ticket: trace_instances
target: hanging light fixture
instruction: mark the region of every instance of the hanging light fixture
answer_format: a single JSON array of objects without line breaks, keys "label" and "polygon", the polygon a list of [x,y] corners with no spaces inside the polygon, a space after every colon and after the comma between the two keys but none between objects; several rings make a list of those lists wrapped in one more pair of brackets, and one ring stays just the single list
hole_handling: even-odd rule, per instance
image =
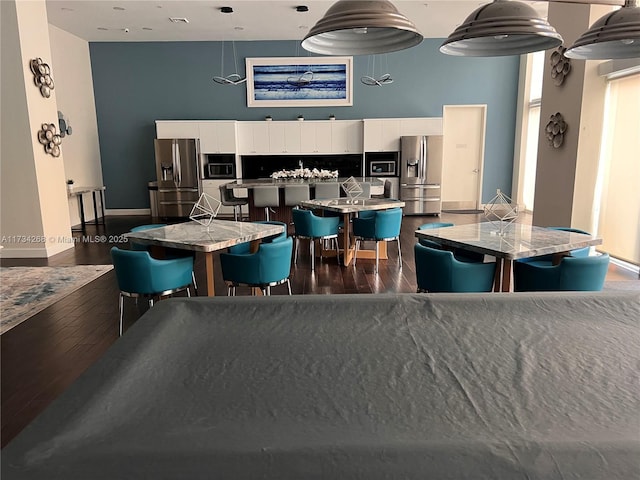
[{"label": "hanging light fixture", "polygon": [[[390,73],[384,73],[380,76],[376,78],[375,67],[375,56],[370,56],[367,63],[367,75],[361,76],[361,83],[368,86],[382,86],[387,85],[393,83],[393,79]],[[388,64],[387,59],[385,53],[385,58],[386,68],[387,72],[388,72]],[[370,68],[370,63],[372,63],[371,71]],[[371,74],[369,76],[369,71]]]},{"label": "hanging light fixture", "polygon": [[[221,53],[221,75],[213,77],[214,82],[224,85],[239,85],[245,83],[247,79],[238,74],[238,68],[236,50],[234,41],[232,41],[232,48],[234,59],[234,64],[235,72],[226,76],[224,74],[224,56],[225,42],[222,40]],[[221,7],[219,12],[227,14],[233,13],[232,7]]]},{"label": "hanging light fixture", "polygon": [[576,41],[565,53],[566,57],[578,59],[611,59],[640,58],[640,8],[635,0],[626,0],[624,6],[620,9],[605,15],[598,20],[583,34]]},{"label": "hanging light fixture", "polygon": [[556,47],[562,44],[563,40],[560,34],[544,19],[539,17],[535,10],[527,4],[513,0],[496,0],[491,3],[481,6],[470,14],[465,20],[445,41],[440,48],[441,52],[449,55],[478,57],[522,54]]},{"label": "hanging light fixture", "polygon": [[392,52],[412,47],[419,44],[424,38],[411,21],[399,12],[393,4],[386,0],[339,0],[330,7],[325,14],[308,33],[302,41],[302,47],[306,50],[314,53],[328,55],[363,55]]}]

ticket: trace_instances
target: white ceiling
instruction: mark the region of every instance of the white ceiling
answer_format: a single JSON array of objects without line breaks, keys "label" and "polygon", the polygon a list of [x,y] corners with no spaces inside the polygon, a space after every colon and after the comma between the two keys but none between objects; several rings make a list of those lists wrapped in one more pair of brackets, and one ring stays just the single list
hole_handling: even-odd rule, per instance
[{"label": "white ceiling", "polygon": [[[209,41],[232,40],[242,41],[263,40],[302,40],[308,31],[336,0],[215,0],[201,1],[179,0],[46,0],[49,23],[88,41]],[[444,38],[476,8],[490,0],[393,0],[394,5],[413,22],[426,38]],[[548,2],[529,2],[541,15],[546,17]],[[231,6],[234,11],[231,15],[219,12],[221,6]],[[295,8],[298,4],[308,6],[309,12],[298,13]],[[186,18],[188,23],[170,21],[170,17]]]}]

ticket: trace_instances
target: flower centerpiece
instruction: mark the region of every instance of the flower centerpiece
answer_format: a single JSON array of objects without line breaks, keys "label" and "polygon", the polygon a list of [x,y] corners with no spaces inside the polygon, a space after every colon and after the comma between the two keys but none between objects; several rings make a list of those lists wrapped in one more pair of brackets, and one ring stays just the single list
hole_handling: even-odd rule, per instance
[{"label": "flower centerpiece", "polygon": [[271,179],[329,179],[338,178],[338,170],[333,171],[322,169],[319,170],[316,168],[311,169],[307,168],[300,168],[292,170],[282,170],[271,173]]}]

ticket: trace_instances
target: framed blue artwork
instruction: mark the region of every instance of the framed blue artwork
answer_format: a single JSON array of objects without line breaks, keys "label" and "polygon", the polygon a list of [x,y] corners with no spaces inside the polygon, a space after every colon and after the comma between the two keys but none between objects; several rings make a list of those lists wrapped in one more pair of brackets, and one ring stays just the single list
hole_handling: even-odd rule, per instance
[{"label": "framed blue artwork", "polygon": [[275,58],[246,58],[247,107],[282,107],[349,106],[353,105],[352,81],[353,57],[279,57]]}]

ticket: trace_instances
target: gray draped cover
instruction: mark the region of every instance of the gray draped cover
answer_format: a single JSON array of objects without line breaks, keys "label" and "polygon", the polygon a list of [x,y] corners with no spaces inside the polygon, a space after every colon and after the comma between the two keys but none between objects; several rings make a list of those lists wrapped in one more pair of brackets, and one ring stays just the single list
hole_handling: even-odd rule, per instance
[{"label": "gray draped cover", "polygon": [[297,479],[631,479],[640,478],[640,345],[639,339],[640,295],[630,292],[618,293],[358,295],[173,299],[161,301],[142,317],[112,348],[2,452],[2,479]]}]

